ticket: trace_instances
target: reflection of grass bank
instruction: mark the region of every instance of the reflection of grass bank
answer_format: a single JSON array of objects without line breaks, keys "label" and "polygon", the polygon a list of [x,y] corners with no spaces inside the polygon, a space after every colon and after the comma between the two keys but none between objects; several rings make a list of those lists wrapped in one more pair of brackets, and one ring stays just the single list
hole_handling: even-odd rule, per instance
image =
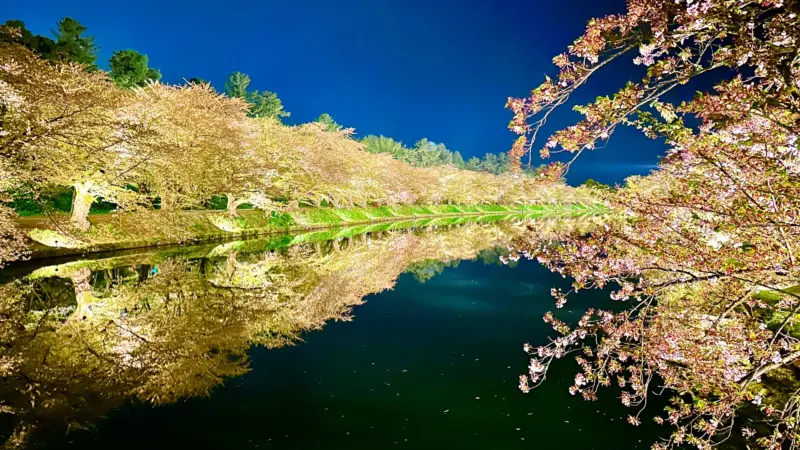
[{"label": "reflection of grass bank", "polygon": [[54,259],[40,259],[13,265],[0,272],[0,286],[8,280],[25,276],[31,279],[45,278],[55,276],[66,277],[78,270],[87,269],[95,272],[117,267],[141,265],[157,265],[171,258],[189,259],[220,258],[234,254],[238,255],[257,254],[264,252],[281,252],[287,248],[310,244],[321,245],[320,251],[345,248],[355,241],[362,242],[380,240],[403,230],[407,233],[423,233],[432,229],[445,230],[479,225],[492,226],[510,236],[515,235],[533,224],[539,230],[541,236],[578,230],[585,231],[593,228],[604,220],[598,215],[549,216],[532,213],[517,213],[513,214],[496,214],[428,217],[411,220],[384,222],[326,228],[291,233],[269,234],[256,238],[216,242],[210,241],[193,245],[167,245],[158,247],[138,248],[80,256],[78,260],[70,256]]},{"label": "reflection of grass bank", "polygon": [[[0,284],[4,301],[9,360],[24,362],[10,366],[0,391],[0,404],[14,411],[0,427],[4,431],[24,429],[29,442],[45,442],[46,434],[65,424],[87,426],[110,410],[132,400],[146,404],[165,404],[208,393],[221,382],[249,371],[247,352],[253,345],[276,349],[299,341],[304,334],[321,328],[329,321],[351,319],[351,308],[364,302],[364,296],[392,288],[400,274],[410,269],[416,277],[427,278],[439,271],[440,265],[477,257],[482,251],[503,245],[528,229],[522,222],[480,223],[485,216],[425,218],[430,227],[394,232],[397,222],[336,228],[341,236],[369,229],[374,232],[325,242],[321,230],[294,235],[270,235],[260,239],[130,250],[111,257],[80,260],[42,267],[26,275],[17,272],[14,282]],[[467,218],[475,222],[464,226],[447,225]],[[52,261],[31,261],[28,266]]]},{"label": "reflection of grass bank", "polygon": [[[318,244],[347,239],[365,240],[380,236],[385,232],[405,230],[409,231],[472,224],[486,224],[506,220],[517,220],[533,217],[529,214],[515,214],[511,215],[481,215],[436,217],[412,220],[387,222],[328,228],[297,233],[271,234],[256,239],[234,240],[221,243],[216,242],[200,243],[196,245],[170,245],[154,248],[127,249],[109,254],[100,253],[82,259],[40,267],[35,262],[14,266],[0,274],[11,278],[27,276],[31,279],[43,278],[55,276],[66,276],[78,270],[87,268],[94,272],[111,268],[144,264],[156,265],[167,259],[176,258],[188,259],[217,258],[233,254],[248,254],[285,249],[291,247],[306,244]],[[5,278],[0,276],[0,285]],[[39,260],[45,263],[50,260]]]},{"label": "reflection of grass bank", "polygon": [[569,216],[603,213],[607,211],[604,206],[562,205],[431,205],[427,206],[364,207],[343,209],[329,208],[303,208],[296,211],[266,214],[258,210],[242,210],[236,218],[219,211],[190,211],[170,212],[148,211],[110,215],[97,215],[92,217],[93,228],[85,232],[76,232],[62,216],[21,219],[21,226],[30,230],[28,235],[38,242],[32,245],[33,257],[46,257],[191,242],[223,240],[235,238],[313,230],[327,230],[323,233],[334,234],[341,232],[327,229],[346,226],[361,226],[358,233],[381,229],[384,223],[388,227],[401,227],[435,225],[437,220],[448,219],[444,224],[457,223],[456,219],[486,216],[500,218],[517,215],[526,215],[538,217]]}]

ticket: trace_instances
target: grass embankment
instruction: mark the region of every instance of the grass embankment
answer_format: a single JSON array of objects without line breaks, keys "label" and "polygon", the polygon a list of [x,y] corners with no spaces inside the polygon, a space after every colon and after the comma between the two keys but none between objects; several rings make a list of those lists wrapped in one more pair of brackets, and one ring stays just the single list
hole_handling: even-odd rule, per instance
[{"label": "grass embankment", "polygon": [[563,205],[431,205],[427,206],[395,206],[348,208],[304,208],[290,212],[266,214],[258,210],[240,210],[237,218],[220,211],[179,211],[175,212],[153,211],[113,214],[101,214],[90,216],[92,227],[88,232],[75,231],[69,224],[67,216],[32,217],[20,218],[19,222],[35,242],[31,247],[33,258],[48,257],[182,243],[225,240],[365,224],[411,221],[441,217],[503,216],[574,216],[606,212],[605,206]]}]

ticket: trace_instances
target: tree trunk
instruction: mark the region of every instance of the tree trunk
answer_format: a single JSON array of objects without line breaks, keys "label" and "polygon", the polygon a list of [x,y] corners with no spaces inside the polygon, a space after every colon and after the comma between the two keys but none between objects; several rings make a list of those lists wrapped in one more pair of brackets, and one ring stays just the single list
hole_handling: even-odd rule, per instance
[{"label": "tree trunk", "polygon": [[246,202],[241,200],[237,200],[233,194],[226,194],[227,204],[227,209],[229,214],[233,217],[237,217],[237,211],[236,213],[237,207]]},{"label": "tree trunk", "polygon": [[73,186],[75,190],[72,203],[71,222],[74,227],[82,231],[88,231],[91,225],[88,219],[88,213],[95,199],[89,192],[90,186],[89,184],[77,183]]},{"label": "tree trunk", "polygon": [[174,209],[174,207],[171,203],[166,193],[161,193],[159,196],[160,200],[160,204],[159,209],[163,211],[168,211]]},{"label": "tree trunk", "polygon": [[93,316],[91,305],[95,302],[92,294],[90,281],[91,275],[90,269],[86,268],[82,268],[70,274],[70,278],[73,284],[77,305],[76,309],[71,317],[75,320],[81,321]]}]

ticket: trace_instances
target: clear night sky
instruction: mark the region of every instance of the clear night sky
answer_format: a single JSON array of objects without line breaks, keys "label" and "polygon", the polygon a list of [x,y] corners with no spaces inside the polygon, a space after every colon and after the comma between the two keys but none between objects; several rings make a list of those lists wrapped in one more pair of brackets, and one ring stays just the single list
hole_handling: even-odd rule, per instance
[{"label": "clear night sky", "polygon": [[[468,157],[507,151],[515,136],[506,129],[511,114],[503,107],[508,96],[522,96],[541,82],[546,73],[555,74],[551,60],[581,33],[589,18],[624,11],[624,0],[353,0],[309,1],[293,0],[209,1],[141,0],[133,3],[110,0],[0,0],[0,20],[22,19],[33,33],[48,34],[62,16],[72,16],[86,25],[101,47],[99,62],[104,68],[113,50],[132,48],[149,55],[151,66],[161,70],[164,82],[179,83],[183,78],[202,77],[220,89],[231,71],[245,71],[253,81],[250,88],[275,91],[292,114],[287,123],[306,122],[327,111],[342,125],[354,127],[359,135],[384,134],[410,145],[422,137],[442,143]],[[623,130],[614,135],[606,148],[583,156],[568,177],[573,184],[590,177],[605,182],[617,182],[629,174],[648,172],[664,148],[662,143],[646,139],[633,130]],[[585,101],[622,85],[637,74],[629,62],[609,66],[575,99]],[[580,117],[566,108],[552,123],[551,131]]]}]

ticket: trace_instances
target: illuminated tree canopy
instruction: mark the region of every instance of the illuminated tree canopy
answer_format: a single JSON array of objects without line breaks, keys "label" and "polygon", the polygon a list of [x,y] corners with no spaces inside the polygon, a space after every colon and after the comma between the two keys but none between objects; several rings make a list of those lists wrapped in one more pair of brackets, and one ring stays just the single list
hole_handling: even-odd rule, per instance
[{"label": "illuminated tree canopy", "polygon": [[[425,204],[522,204],[591,201],[591,190],[572,190],[539,177],[514,175],[507,170],[507,157],[488,157],[470,171],[460,154],[423,138],[408,152],[395,153],[372,149],[374,139],[356,140],[353,129],[344,129],[327,114],[314,123],[286,127],[278,121],[287,114],[273,93],[249,91],[250,77],[234,71],[225,83],[225,95],[214,90],[210,84],[193,79],[182,86],[159,83],[160,73],[149,67],[147,57],[133,50],[113,52],[110,73],[88,67],[87,56],[97,49],[81,24],[66,21],[60,36],[70,43],[69,58],[49,59],[40,48],[41,40],[26,31],[23,24],[12,21],[0,27],[0,94],[2,169],[8,174],[2,187],[4,193],[22,192],[35,201],[46,192],[68,188],[73,193],[69,224],[54,216],[52,223],[64,242],[82,242],[90,231],[89,212],[100,200],[120,212],[159,210],[203,209],[215,198],[226,197],[229,216],[237,216],[238,207],[249,204],[270,214],[304,205],[341,207]],[[0,261],[15,259],[23,250],[21,233],[14,228],[12,212],[3,213],[3,237],[9,244]]]},{"label": "illuminated tree canopy", "polygon": [[[521,239],[515,244],[519,255],[534,258],[574,280],[572,292],[552,291],[560,308],[570,294],[583,289],[617,285],[612,297],[629,305],[623,312],[589,309],[577,325],[566,324],[550,313],[544,318],[561,335],[546,346],[525,345],[532,358],[528,373],[520,378],[520,388],[525,392],[542,382],[551,362],[574,353],[581,370],[569,392],[594,400],[600,387],[616,383],[623,388],[622,402],[633,409],[628,421],[636,426],[657,382],[674,394],[669,409],[655,420],[675,428],[668,441],[654,443],[653,449],[677,448],[686,445],[704,449],[728,439],[734,432],[752,444],[769,449],[794,448],[797,444],[798,392],[776,395],[766,390],[765,380],[792,366],[800,357],[800,338],[795,329],[800,302],[796,286],[800,285],[798,212],[800,208],[800,159],[796,144],[800,126],[800,26],[797,2],[765,1],[628,1],[628,13],[594,19],[567,52],[553,59],[560,73],[533,90],[528,98],[509,99],[508,106],[514,114],[510,128],[521,135],[510,152],[519,167],[522,156],[530,155],[548,116],[609,61],[635,51],[633,62],[648,69],[642,81],[627,83],[617,92],[576,108],[585,118],[549,137],[541,148],[543,158],[560,151],[574,154],[570,162],[553,164],[550,173],[559,177],[582,152],[599,147],[621,124],[637,127],[650,137],[666,139],[670,149],[656,171],[647,176],[629,178],[625,186],[604,194],[620,214],[618,219],[587,235],[565,234],[555,242],[543,243],[534,237]],[[662,95],[704,73],[726,70],[734,74],[717,84],[713,91],[677,105],[663,101]],[[737,418],[737,410],[748,403],[759,406],[762,418]]]}]

